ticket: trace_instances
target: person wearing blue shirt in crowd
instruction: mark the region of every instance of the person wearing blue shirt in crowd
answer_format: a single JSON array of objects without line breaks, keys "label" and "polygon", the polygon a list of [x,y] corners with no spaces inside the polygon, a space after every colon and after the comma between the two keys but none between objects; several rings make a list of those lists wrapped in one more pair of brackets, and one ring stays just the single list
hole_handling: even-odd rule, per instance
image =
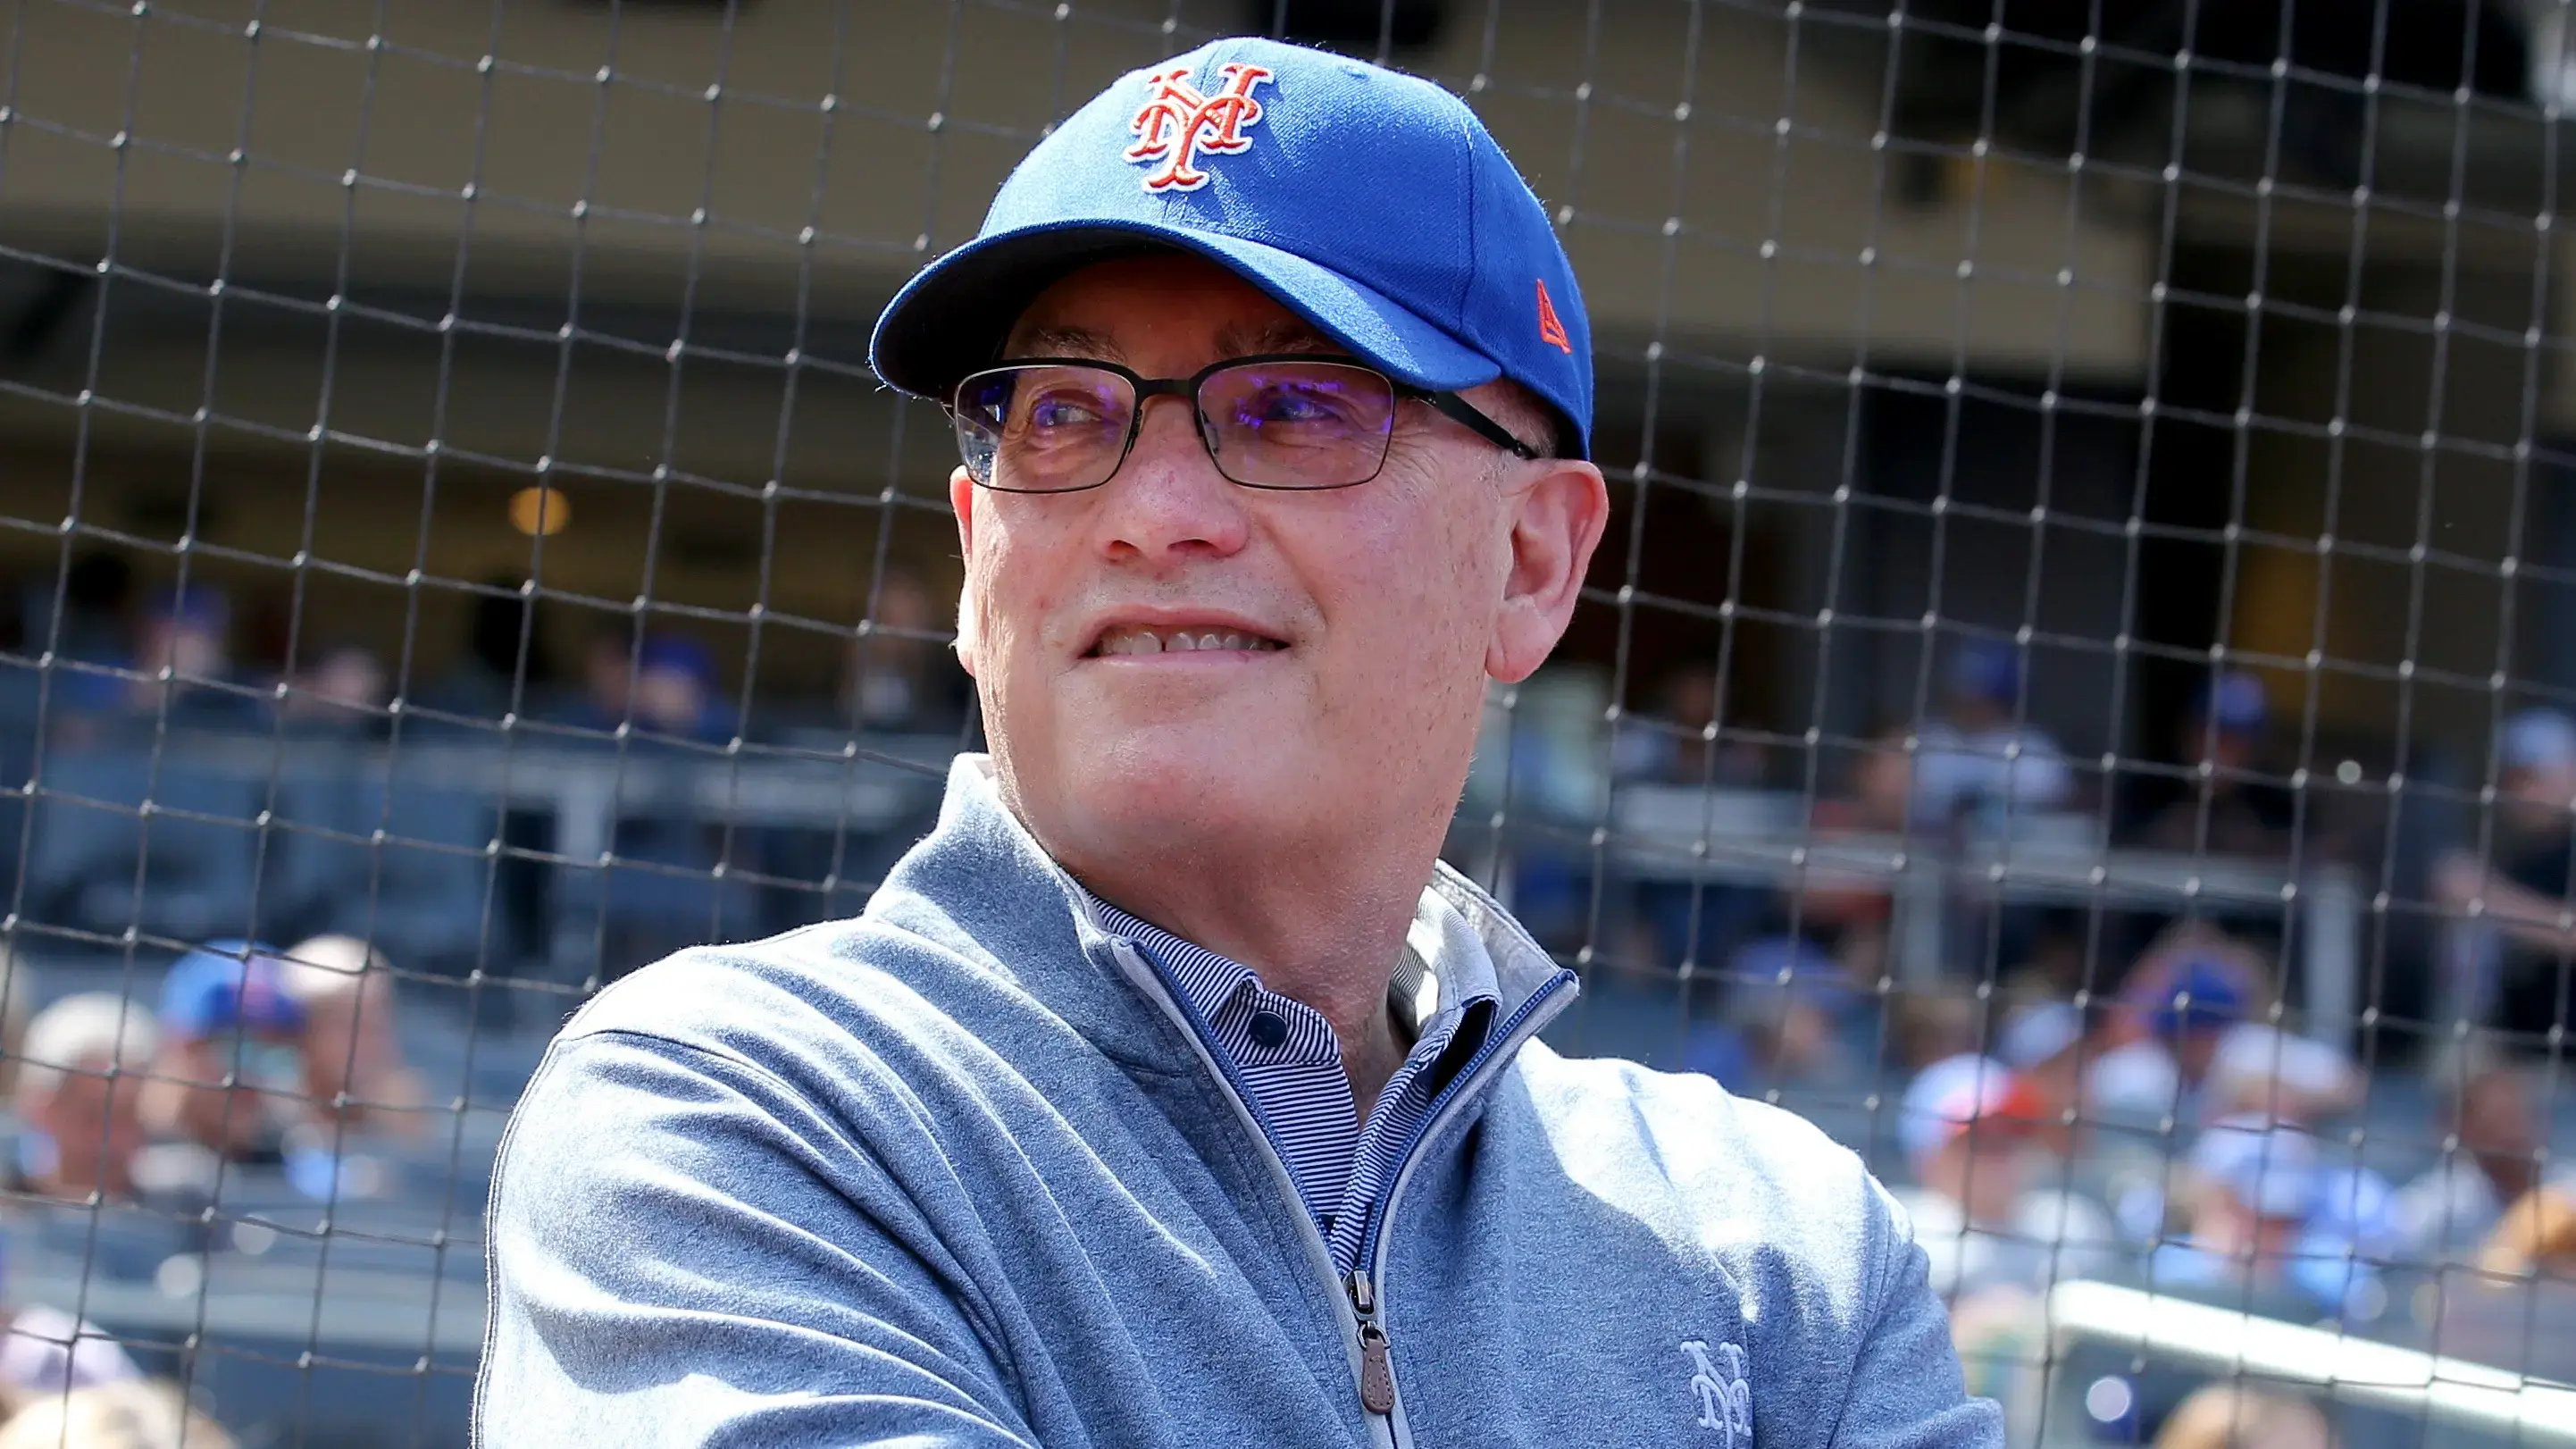
[{"label": "person wearing blue shirt in crowd", "polygon": [[2232,1292],[2247,1295],[2233,1305],[2278,1316],[2285,1302],[2305,1309],[2292,1318],[2368,1321],[2386,1306],[2375,1269],[2345,1231],[2349,1216],[2324,1212],[2335,1196],[2316,1137],[2299,1127],[2252,1113],[2212,1122],[2194,1142],[2188,1160],[2187,1233],[2154,1249],[2147,1264],[2149,1286],[2161,1291],[2187,1291],[2224,1303]]},{"label": "person wearing blue shirt in crowd", "polygon": [[1471,763],[1488,684],[1527,679],[1568,626],[1609,505],[1591,450],[1591,339],[1579,289],[1545,211],[1466,105],[1430,83],[1325,52],[1234,38],[1125,76],[1054,129],[1004,185],[979,237],[915,277],[879,321],[871,361],[889,384],[950,405],[964,461],[949,483],[966,575],[958,652],[976,681],[992,753],[957,759],[940,821],[854,920],[659,961],[598,995],[559,1036],[512,1117],[489,1212],[493,1307],[476,1412],[482,1445],[1084,1446],[1732,1444],[1739,1449],[1981,1449],[2003,1442],[1994,1406],[1968,1398],[1922,1252],[1884,1188],[1813,1126],[1697,1077],[1561,1057],[1534,1038],[1578,988],[1493,899],[1437,861]]},{"label": "person wearing blue shirt in crowd", "polygon": [[165,975],[158,1011],[160,1057],[143,1102],[147,1121],[158,1134],[194,1142],[228,1160],[282,1162],[281,1110],[289,1100],[300,1100],[302,1072],[299,1050],[307,1019],[304,1007],[285,981],[284,965],[273,948],[224,939],[184,954]]}]

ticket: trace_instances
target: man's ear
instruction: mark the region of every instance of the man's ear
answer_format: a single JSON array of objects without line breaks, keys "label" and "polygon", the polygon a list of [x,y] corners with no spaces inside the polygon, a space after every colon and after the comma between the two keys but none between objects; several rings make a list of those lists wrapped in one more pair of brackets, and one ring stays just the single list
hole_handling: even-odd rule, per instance
[{"label": "man's ear", "polygon": [[1515,683],[1527,678],[1542,664],[1568,626],[1595,550],[1605,528],[1609,508],[1605,483],[1596,465],[1578,460],[1545,460],[1525,466],[1545,471],[1505,502],[1511,512],[1509,569],[1486,660],[1487,673],[1498,682]]},{"label": "man's ear", "polygon": [[959,603],[954,649],[962,666],[971,677],[977,674],[973,604],[975,569],[974,524],[978,492],[967,470],[962,465],[952,471],[949,483],[952,510],[958,527],[960,552],[965,568]]}]

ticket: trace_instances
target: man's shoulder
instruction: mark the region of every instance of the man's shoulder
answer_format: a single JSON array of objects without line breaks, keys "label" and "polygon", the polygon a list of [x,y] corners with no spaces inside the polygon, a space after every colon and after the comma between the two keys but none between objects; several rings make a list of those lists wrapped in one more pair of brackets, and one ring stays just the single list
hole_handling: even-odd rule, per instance
[{"label": "man's shoulder", "polygon": [[1567,1058],[1535,1043],[1519,1061],[1527,1102],[1567,1168],[1585,1187],[1663,1204],[1663,1208],[1697,1220],[1747,1219],[1788,1228],[1804,1226],[1837,1236],[1847,1254],[1850,1232],[1885,1214],[1887,1199],[1856,1155],[1808,1120],[1778,1106],[1737,1096],[1705,1074],[1660,1072],[1624,1060]]},{"label": "man's shoulder", "polygon": [[811,926],[760,941],[689,948],[639,969],[600,991],[571,1016],[557,1034],[550,1059],[615,1049],[674,1059],[710,1059],[764,1074],[801,1093],[824,1092],[887,1066],[913,1078],[946,1066],[971,1071],[973,1064],[953,1061],[997,1029],[1020,993],[996,963],[914,931],[865,916]]}]

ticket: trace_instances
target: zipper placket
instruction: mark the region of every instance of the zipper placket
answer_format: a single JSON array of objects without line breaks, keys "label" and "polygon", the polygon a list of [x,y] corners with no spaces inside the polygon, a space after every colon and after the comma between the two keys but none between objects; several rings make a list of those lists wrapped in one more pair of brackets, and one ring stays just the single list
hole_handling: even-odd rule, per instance
[{"label": "zipper placket", "polygon": [[1123,937],[1112,937],[1113,951],[1126,971],[1142,970],[1153,997],[1181,1024],[1192,1049],[1216,1077],[1290,1205],[1310,1262],[1328,1283],[1345,1338],[1356,1352],[1362,1408],[1370,1415],[1374,1438],[1387,1449],[1403,1449],[1409,1442],[1393,1378],[1390,1340],[1381,1322],[1376,1265],[1382,1260],[1399,1197],[1412,1174],[1420,1147],[1457,1112],[1488,1063],[1533,1035],[1562,1005],[1555,1000],[1577,976],[1561,969],[1507,1018],[1452,1079],[1401,1149],[1393,1176],[1375,1207],[1378,1219],[1351,1274],[1342,1274],[1252,1101],[1252,1095],[1232,1064],[1209,1049],[1213,1029],[1154,957]]},{"label": "zipper placket", "polygon": [[[1143,975],[1139,985],[1181,1026],[1191,1048],[1216,1079],[1243,1126],[1249,1128],[1260,1157],[1269,1167],[1276,1187],[1285,1195],[1310,1265],[1327,1287],[1327,1298],[1335,1310],[1339,1330],[1346,1344],[1357,1344],[1361,1324],[1325,1240],[1285,1164],[1279,1156],[1245,1086],[1231,1066],[1207,1046],[1214,1033],[1184,992],[1179,991],[1154,957],[1123,937],[1113,937],[1113,953],[1124,970]],[[1372,1440],[1381,1449],[1401,1449],[1390,1418],[1371,1415]]]},{"label": "zipper placket", "polygon": [[1345,1282],[1353,1310],[1361,1362],[1361,1397],[1371,1413],[1384,1416],[1398,1444],[1409,1442],[1393,1377],[1391,1340],[1380,1320],[1382,1268],[1401,1196],[1417,1164],[1422,1146],[1445,1128],[1472,1095],[1476,1079],[1490,1062],[1518,1048],[1562,1008],[1557,998],[1576,978],[1574,972],[1561,970],[1501,1023],[1444,1089],[1399,1152],[1394,1173],[1376,1205],[1377,1218],[1369,1235],[1362,1241],[1359,1258]]}]

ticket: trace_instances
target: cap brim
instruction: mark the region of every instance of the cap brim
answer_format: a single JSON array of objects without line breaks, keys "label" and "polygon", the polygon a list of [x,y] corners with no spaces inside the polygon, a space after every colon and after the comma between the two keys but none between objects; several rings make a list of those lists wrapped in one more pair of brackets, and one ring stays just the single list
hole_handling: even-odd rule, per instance
[{"label": "cap brim", "polygon": [[1001,343],[1029,303],[1054,282],[1090,263],[1167,247],[1194,253],[1227,267],[1358,355],[1404,383],[1443,392],[1477,386],[1501,376],[1498,364],[1382,294],[1302,257],[1262,243],[1199,231],[1128,221],[1084,219],[995,233],[955,250],[915,276],[888,305],[872,336],[869,361],[881,380],[906,392],[943,401],[962,377],[998,358]]}]

